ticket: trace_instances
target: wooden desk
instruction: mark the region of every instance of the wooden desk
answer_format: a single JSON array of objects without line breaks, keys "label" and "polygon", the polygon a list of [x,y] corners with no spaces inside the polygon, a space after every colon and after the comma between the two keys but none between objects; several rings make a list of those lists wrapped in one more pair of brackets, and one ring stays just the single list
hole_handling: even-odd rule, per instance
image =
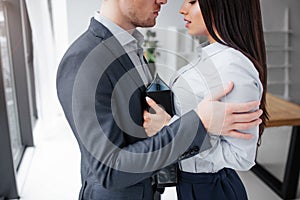
[{"label": "wooden desk", "polygon": [[274,96],[270,94],[267,94],[267,108],[270,116],[266,127],[292,126],[293,126],[291,139],[289,149],[288,156],[285,167],[285,171],[284,175],[283,182],[280,181],[262,166],[258,162],[251,170],[260,178],[281,197],[284,199],[294,199],[296,198],[298,182],[299,177],[300,161],[300,106]]}]

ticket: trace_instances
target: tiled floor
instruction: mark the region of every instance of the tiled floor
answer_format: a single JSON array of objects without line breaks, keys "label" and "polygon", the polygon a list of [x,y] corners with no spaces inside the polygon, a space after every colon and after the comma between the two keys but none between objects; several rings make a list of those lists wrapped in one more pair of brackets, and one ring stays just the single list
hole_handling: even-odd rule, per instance
[{"label": "tiled floor", "polygon": [[[19,192],[22,200],[76,200],[80,186],[79,149],[75,140],[65,120],[62,116],[58,116],[56,119],[46,125],[39,124],[35,129],[35,147],[27,150],[24,157],[24,161],[21,166],[18,175]],[[258,160],[264,164],[269,169],[280,178],[283,176],[282,164],[286,156],[289,137],[289,128],[285,127],[281,129],[273,129],[267,130],[263,139],[263,143],[258,156]],[[250,200],[277,200],[281,199],[267,186],[251,172],[239,172],[244,183]],[[162,200],[176,200],[176,192],[174,188],[168,188],[162,196]],[[300,194],[298,191],[298,199],[300,199]]]}]

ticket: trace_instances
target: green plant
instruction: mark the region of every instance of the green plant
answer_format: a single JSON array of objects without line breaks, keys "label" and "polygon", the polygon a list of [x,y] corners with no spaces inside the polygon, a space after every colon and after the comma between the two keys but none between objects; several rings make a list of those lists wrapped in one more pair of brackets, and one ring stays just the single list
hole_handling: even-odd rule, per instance
[{"label": "green plant", "polygon": [[154,39],[156,38],[156,33],[155,31],[147,30],[146,33],[146,38],[144,42],[145,52],[145,56],[149,63],[155,63],[156,56],[160,55],[159,54],[156,50],[156,49],[158,46],[158,40]]}]

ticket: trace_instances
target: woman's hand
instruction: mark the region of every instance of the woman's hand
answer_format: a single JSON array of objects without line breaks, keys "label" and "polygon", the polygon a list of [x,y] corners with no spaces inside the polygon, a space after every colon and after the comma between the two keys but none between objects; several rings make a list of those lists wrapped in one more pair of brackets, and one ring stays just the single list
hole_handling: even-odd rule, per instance
[{"label": "woman's hand", "polygon": [[155,114],[152,114],[147,111],[144,111],[144,121],[143,126],[148,137],[150,137],[154,135],[161,129],[166,125],[168,124],[171,118],[171,116],[164,110],[154,101],[151,98],[147,97],[146,96],[146,100],[151,109],[154,110]]}]

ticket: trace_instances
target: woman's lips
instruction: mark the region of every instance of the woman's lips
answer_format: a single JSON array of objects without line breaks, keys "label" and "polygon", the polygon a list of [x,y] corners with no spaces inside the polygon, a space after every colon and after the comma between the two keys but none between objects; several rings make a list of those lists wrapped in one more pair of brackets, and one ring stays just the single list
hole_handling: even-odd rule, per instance
[{"label": "woman's lips", "polygon": [[190,21],[186,19],[183,20],[186,22],[185,28],[186,26],[188,28],[191,22],[192,21]]}]

